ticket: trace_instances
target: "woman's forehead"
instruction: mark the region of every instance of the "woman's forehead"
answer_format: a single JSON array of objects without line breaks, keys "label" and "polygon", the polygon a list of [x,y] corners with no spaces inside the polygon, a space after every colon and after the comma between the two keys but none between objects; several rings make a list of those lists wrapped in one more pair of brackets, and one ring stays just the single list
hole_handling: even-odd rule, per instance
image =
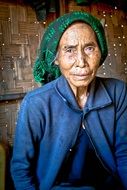
[{"label": "woman's forehead", "polygon": [[74,23],[66,29],[61,38],[59,44],[61,45],[62,43],[69,42],[69,43],[74,45],[75,44],[77,43],[77,40],[84,40],[84,42],[87,40],[94,39],[95,41],[96,37],[95,32],[93,30],[88,24],[81,22],[77,22],[75,23]]}]

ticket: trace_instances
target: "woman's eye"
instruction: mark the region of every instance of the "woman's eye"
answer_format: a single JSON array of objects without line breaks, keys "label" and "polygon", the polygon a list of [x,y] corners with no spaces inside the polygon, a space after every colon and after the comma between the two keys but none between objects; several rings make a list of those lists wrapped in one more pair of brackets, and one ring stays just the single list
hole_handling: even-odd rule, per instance
[{"label": "woman's eye", "polygon": [[66,50],[66,52],[71,53],[73,53],[73,49],[70,48]]},{"label": "woman's eye", "polygon": [[93,52],[95,48],[96,47],[90,46],[89,46],[85,48],[85,53],[89,53],[88,54]]}]

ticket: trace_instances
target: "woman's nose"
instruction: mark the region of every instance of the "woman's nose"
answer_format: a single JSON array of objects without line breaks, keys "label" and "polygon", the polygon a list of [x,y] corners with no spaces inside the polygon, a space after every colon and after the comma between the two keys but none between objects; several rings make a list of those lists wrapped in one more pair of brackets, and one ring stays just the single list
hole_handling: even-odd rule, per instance
[{"label": "woman's nose", "polygon": [[81,67],[85,67],[87,64],[88,66],[88,64],[86,60],[86,56],[83,52],[79,51],[81,52],[78,52],[77,59],[77,66]]}]

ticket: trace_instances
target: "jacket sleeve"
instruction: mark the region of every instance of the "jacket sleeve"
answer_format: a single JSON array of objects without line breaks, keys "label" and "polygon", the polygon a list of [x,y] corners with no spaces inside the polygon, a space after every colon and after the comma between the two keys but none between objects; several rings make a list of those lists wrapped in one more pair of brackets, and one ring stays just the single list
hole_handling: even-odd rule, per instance
[{"label": "jacket sleeve", "polygon": [[117,94],[119,95],[119,99],[117,99],[118,104],[117,102],[116,110],[117,114],[116,115],[116,136],[115,134],[116,142],[115,147],[116,147],[115,151],[116,161],[118,172],[118,173],[125,188],[127,190],[127,87],[124,83],[121,89],[119,87]]},{"label": "jacket sleeve", "polygon": [[35,99],[35,101],[30,101],[29,99],[25,98],[22,103],[20,109],[20,111],[18,117],[16,129],[15,134],[13,149],[13,153],[11,163],[11,173],[14,183],[16,190],[27,190],[25,189],[32,190],[37,190],[36,171],[35,172],[36,161],[36,156],[35,158],[38,143],[37,143],[41,137],[43,133],[42,129],[43,123],[43,118],[42,114],[39,110],[38,108],[38,104]]}]

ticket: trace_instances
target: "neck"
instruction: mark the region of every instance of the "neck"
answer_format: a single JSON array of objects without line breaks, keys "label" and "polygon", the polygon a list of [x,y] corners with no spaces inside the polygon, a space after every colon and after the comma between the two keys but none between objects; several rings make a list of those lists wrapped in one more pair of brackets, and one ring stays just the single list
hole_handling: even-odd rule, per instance
[{"label": "neck", "polygon": [[79,87],[77,88],[76,88],[74,93],[77,101],[80,108],[83,108],[85,106],[88,96],[88,87]]}]

